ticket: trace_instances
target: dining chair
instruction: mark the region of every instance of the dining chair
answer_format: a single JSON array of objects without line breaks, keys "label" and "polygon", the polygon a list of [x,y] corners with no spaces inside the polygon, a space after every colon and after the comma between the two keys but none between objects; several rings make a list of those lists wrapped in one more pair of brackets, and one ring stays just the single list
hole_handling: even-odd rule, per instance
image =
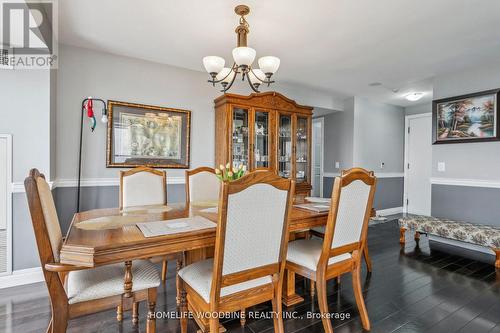
[{"label": "dining chair", "polygon": [[57,333],[66,332],[67,324],[69,319],[118,307],[127,310],[145,299],[148,303],[147,332],[151,333],[155,332],[155,325],[154,312],[160,278],[158,272],[153,264],[146,260],[133,261],[132,265],[133,285],[131,297],[124,297],[124,287],[125,266],[121,263],[92,268],[61,264],[59,259],[63,238],[52,194],[43,174],[33,168],[24,183],[42,269],[49,294],[52,313],[47,332]]},{"label": "dining chair", "polygon": [[192,170],[186,170],[185,174],[186,180],[185,184],[186,204],[201,204],[206,203],[208,204],[213,202],[217,204],[218,203],[220,187],[220,181],[215,174],[215,169],[208,167],[200,167]]},{"label": "dining chair", "polygon": [[[119,204],[120,210],[136,206],[167,205],[166,172],[146,167],[137,167],[132,169],[124,171],[120,171],[120,181]],[[169,255],[150,258],[153,263],[162,263],[161,279],[164,284],[166,280],[168,261],[176,261],[177,271],[182,266],[182,252]],[[179,296],[177,300],[179,303]]]},{"label": "dining chair", "polygon": [[343,173],[340,177],[335,177],[330,208],[325,232],[324,239],[311,238],[289,242],[286,269],[312,280],[316,283],[319,304],[323,325],[325,332],[333,332],[332,324],[328,316],[328,308],[326,286],[327,280],[338,277],[347,273],[352,273],[353,289],[357,306],[360,313],[363,329],[370,330],[370,324],[361,289],[360,275],[361,259],[367,239],[367,231],[376,184],[376,178],[373,173],[361,168],[352,168]]},{"label": "dining chair", "polygon": [[274,313],[274,328],[276,332],[283,332],[283,323],[281,312],[282,283],[286,259],[286,245],[288,241],[288,217],[292,205],[295,182],[281,178],[271,172],[252,172],[233,182],[224,182],[220,193],[218,209],[219,213],[216,234],[214,258],[194,263],[179,270],[181,293],[181,331],[185,333],[187,329],[187,316],[189,311],[195,313],[193,317],[199,326],[204,329],[208,327],[211,333],[219,332],[219,317],[201,315],[208,314],[232,312],[271,300]]}]

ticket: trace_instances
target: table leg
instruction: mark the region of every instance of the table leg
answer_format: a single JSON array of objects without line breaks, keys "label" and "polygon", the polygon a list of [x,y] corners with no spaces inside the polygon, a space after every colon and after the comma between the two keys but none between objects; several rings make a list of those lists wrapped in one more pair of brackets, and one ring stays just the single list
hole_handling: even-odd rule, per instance
[{"label": "table leg", "polygon": [[[296,294],[295,287],[295,273],[289,270],[285,270],[285,274],[283,286],[283,293],[282,300],[284,305],[288,307],[302,302],[305,299]],[[289,241],[295,240],[295,233],[291,233],[289,237]]]},{"label": "table leg", "polygon": [[133,279],[132,272],[132,261],[126,261],[125,263],[125,267],[124,286],[124,297],[132,297],[132,288],[133,284],[132,279]]}]

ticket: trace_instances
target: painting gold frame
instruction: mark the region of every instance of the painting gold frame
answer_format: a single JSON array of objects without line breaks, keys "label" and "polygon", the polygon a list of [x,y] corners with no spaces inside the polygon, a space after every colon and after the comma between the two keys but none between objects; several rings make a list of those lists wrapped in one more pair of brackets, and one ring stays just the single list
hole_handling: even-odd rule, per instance
[{"label": "painting gold frame", "polygon": [[[190,164],[190,137],[191,111],[187,110],[125,102],[110,100],[108,103],[107,147],[106,152],[107,157],[106,162],[106,167],[117,167],[121,168],[125,167],[129,168],[144,166],[154,168],[171,168],[188,169]],[[172,159],[152,156],[148,157],[142,156],[135,158],[128,162],[116,161],[116,156],[114,151],[115,137],[115,120],[118,107],[131,109],[129,110],[135,114],[133,116],[141,117],[142,116],[146,117],[146,113],[153,112],[164,113],[181,117],[181,128],[180,133],[182,134],[180,138],[180,158],[176,159]]]}]

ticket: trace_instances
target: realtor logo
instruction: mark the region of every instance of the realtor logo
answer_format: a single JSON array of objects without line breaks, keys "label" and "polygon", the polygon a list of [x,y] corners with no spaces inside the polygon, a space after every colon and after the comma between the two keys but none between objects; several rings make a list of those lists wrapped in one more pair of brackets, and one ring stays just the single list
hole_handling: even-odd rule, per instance
[{"label": "realtor logo", "polygon": [[[54,1],[18,2],[7,2],[2,4],[2,55],[7,54],[9,65],[13,67],[34,68],[54,68],[56,57],[57,42],[56,37],[57,27],[56,23],[57,19],[56,4]],[[4,64],[6,59],[2,59]]]}]

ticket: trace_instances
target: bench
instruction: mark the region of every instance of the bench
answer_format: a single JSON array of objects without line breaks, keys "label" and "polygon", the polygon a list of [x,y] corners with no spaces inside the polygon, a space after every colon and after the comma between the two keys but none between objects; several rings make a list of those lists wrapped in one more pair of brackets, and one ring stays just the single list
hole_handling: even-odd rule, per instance
[{"label": "bench", "polygon": [[430,216],[414,215],[409,215],[399,219],[400,235],[400,244],[405,245],[405,234],[406,230],[410,230],[415,231],[415,240],[418,241],[421,234],[428,234],[478,245],[491,248],[496,253],[495,267],[500,269],[500,228],[491,226],[456,221],[448,219],[435,218]]}]

